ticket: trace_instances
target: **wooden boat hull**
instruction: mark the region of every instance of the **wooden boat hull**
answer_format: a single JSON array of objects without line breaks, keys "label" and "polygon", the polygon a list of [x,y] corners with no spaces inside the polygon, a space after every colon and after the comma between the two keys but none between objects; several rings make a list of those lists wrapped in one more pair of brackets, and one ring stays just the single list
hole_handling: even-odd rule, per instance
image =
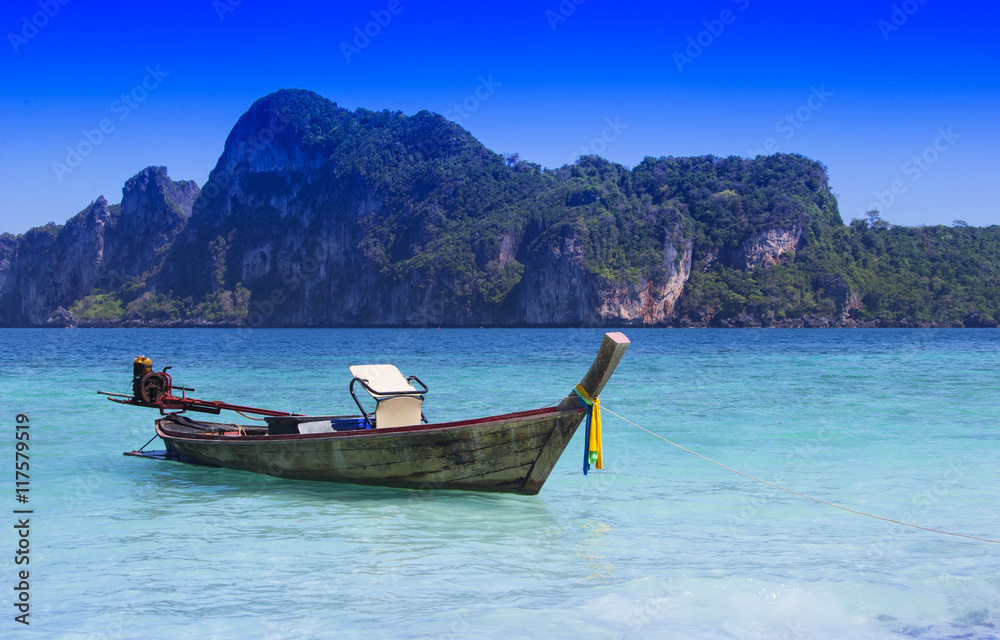
[{"label": "wooden boat hull", "polygon": [[197,429],[210,424],[171,414],[156,421],[156,432],[167,444],[169,452],[200,464],[261,473],[284,478],[422,489],[450,489],[537,494],[587,413],[581,407],[564,409],[552,408],[509,414],[476,420],[385,429],[348,431],[317,434],[264,435],[224,435],[197,433]]},{"label": "wooden boat hull", "polygon": [[[536,495],[589,410],[586,406],[602,391],[630,343],[623,334],[606,333],[596,358],[580,384],[555,407],[455,422],[384,428],[303,433],[269,432],[267,427],[197,421],[181,414],[187,410],[218,414],[221,410],[248,411],[267,416],[306,420],[309,425],[323,422],[318,417],[292,416],[287,413],[167,395],[149,400],[109,398],[116,402],[176,411],[156,420],[156,433],[167,445],[166,458],[293,479],[424,489],[455,489],[514,493]],[[125,454],[149,457],[162,457],[139,450]],[[166,376],[165,389],[177,389]],[[338,428],[337,421],[331,419],[330,429]]]}]

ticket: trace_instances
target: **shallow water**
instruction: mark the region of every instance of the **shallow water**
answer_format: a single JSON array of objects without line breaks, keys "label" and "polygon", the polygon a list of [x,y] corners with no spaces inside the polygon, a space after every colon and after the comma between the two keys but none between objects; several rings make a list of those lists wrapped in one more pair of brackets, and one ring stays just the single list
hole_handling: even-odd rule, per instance
[{"label": "shallow water", "polygon": [[[93,392],[129,390],[132,359],[142,352],[201,397],[307,413],[351,412],[349,364],[391,362],[430,385],[425,411],[433,422],[534,408],[558,400],[577,383],[596,353],[602,330],[0,330],[0,411],[11,465],[15,414],[28,413],[31,426],[31,627],[13,623],[13,553],[0,557],[1,629],[44,638],[554,637],[559,638],[999,638],[1000,628],[1000,546],[910,529],[844,512],[766,487],[706,462],[606,414],[604,422],[604,470],[581,476],[582,431],[577,434],[538,497],[413,491],[278,480],[260,475],[122,457],[152,436],[153,410],[113,405]],[[607,408],[672,440],[732,467],[816,497],[881,516],[988,538],[1000,538],[1000,330],[626,330],[633,344],[600,400]],[[9,472],[0,492],[7,506],[5,548],[15,549],[13,474]]]}]

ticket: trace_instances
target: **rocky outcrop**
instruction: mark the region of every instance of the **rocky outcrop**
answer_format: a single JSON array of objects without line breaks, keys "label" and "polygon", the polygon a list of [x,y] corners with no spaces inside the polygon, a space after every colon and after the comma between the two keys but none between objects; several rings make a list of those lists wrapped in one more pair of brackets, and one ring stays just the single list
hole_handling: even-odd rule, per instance
[{"label": "rocky outcrop", "polygon": [[[682,234],[675,215],[672,237],[662,244],[661,267],[632,277],[608,277],[585,257],[588,238],[579,224],[510,224],[497,231],[498,209],[508,209],[523,217],[532,200],[483,201],[478,187],[514,173],[504,162],[461,129],[431,113],[409,117],[346,111],[310,92],[282,91],[257,101],[238,121],[194,209],[196,215],[172,247],[154,283],[159,290],[173,290],[197,297],[241,284],[253,291],[247,321],[252,326],[316,326],[541,325],[545,326],[668,325],[675,321],[692,262],[692,242]],[[589,197],[553,197],[559,207],[579,211],[603,207],[601,198],[585,190]],[[372,156],[377,156],[383,170],[371,172]],[[547,184],[538,178],[533,189],[544,189]],[[442,233],[461,225],[460,232]]]},{"label": "rocky outcrop", "polygon": [[[236,123],[225,143],[224,150],[193,206],[193,220],[173,245],[155,282],[159,289],[183,291],[198,296],[218,290],[228,283],[242,282],[254,289],[257,315],[250,314],[264,324],[322,324],[329,310],[322,305],[326,297],[312,288],[332,274],[352,273],[364,279],[364,260],[358,261],[359,228],[350,220],[377,211],[381,202],[369,184],[356,175],[333,181],[329,177],[337,169],[326,161],[330,150],[322,141],[307,141],[312,132],[308,122],[293,122],[284,106],[274,99],[258,100]],[[340,112],[335,105],[324,100],[332,119]]]},{"label": "rocky outcrop", "polygon": [[200,191],[194,181],[175,182],[169,179],[165,167],[148,167],[128,180],[123,188],[120,213],[115,219],[113,231],[108,238],[108,251],[114,256],[108,266],[119,271],[123,278],[127,279],[151,270],[162,260],[162,253],[184,228],[192,213],[192,207]]},{"label": "rocky outcrop", "polygon": [[16,237],[8,233],[2,233],[0,237],[0,326],[6,326],[14,323],[12,307],[14,272],[16,260],[18,243]]},{"label": "rocky outcrop", "polygon": [[544,236],[535,241],[535,251],[526,262],[517,300],[517,323],[529,325],[588,326],[662,326],[674,324],[678,316],[678,305],[691,270],[692,244],[688,238],[665,242],[662,255],[662,275],[658,277],[638,276],[635,282],[615,282],[594,273],[589,269],[584,256],[583,240],[579,231],[567,226],[558,231],[559,241],[553,242]]},{"label": "rocky outcrop", "polygon": [[79,324],[79,320],[75,317],[73,313],[67,310],[64,307],[60,306],[46,319],[46,325],[58,327],[74,327]]},{"label": "rocky outcrop", "polygon": [[863,303],[859,292],[850,285],[845,277],[841,276],[827,279],[822,284],[822,289],[828,298],[833,301],[837,311],[837,317],[836,321],[843,322],[847,321],[849,317],[855,317],[857,311],[863,308]]},{"label": "rocky outcrop", "polygon": [[999,324],[996,319],[978,310],[969,311],[964,317],[962,323],[965,328],[996,328]]},{"label": "rocky outcrop", "polygon": [[769,228],[754,234],[737,246],[724,249],[718,246],[713,246],[706,251],[701,259],[702,270],[706,271],[717,262],[729,268],[743,269],[766,268],[790,260],[805,244],[804,228],[800,226],[789,228]]},{"label": "rocky outcrop", "polygon": [[[183,228],[191,213],[191,207],[198,190],[194,183],[169,181],[164,167],[151,167],[134,176],[124,187],[122,205],[109,205],[103,195],[61,227],[52,224],[32,229],[16,238],[7,233],[0,238],[0,322],[7,325],[47,326],[51,317],[55,323],[63,323],[67,317],[65,310],[97,289],[113,290],[154,268],[163,257],[163,249]],[[62,306],[64,313],[55,313]]]},{"label": "rocky outcrop", "polygon": [[58,306],[69,306],[75,301],[86,296],[97,286],[105,272],[105,236],[111,224],[112,215],[106,200],[100,197],[61,227],[50,225],[30,230],[18,239],[17,260],[13,278],[9,282],[11,307],[7,313],[15,323],[22,322],[33,325],[45,325],[48,318]]},{"label": "rocky outcrop", "polygon": [[602,286],[597,287],[596,304],[596,316],[592,326],[669,326],[674,324],[679,316],[679,309],[685,285],[690,276],[692,260],[692,243],[690,239],[679,241],[680,250],[672,243],[667,243],[663,252],[663,277],[651,279],[640,275],[635,284],[614,283],[605,281]]},{"label": "rocky outcrop", "polygon": [[585,317],[593,313],[590,307],[591,299],[594,295],[595,279],[587,273],[584,259],[583,240],[579,231],[569,226],[565,226],[539,238],[531,248],[525,266],[525,274],[521,281],[517,309],[518,318],[528,325],[573,325],[582,324]]},{"label": "rocky outcrop", "polygon": [[745,241],[742,245],[741,250],[742,261],[747,269],[772,266],[781,262],[782,257],[791,256],[799,249],[803,241],[803,229],[799,227],[788,229],[778,228],[766,230]]},{"label": "rocky outcrop", "polygon": [[[736,158],[648,159],[632,170],[592,156],[556,171],[505,159],[486,148],[461,127],[436,114],[349,111],[309,91],[283,90],[256,101],[235,125],[205,186],[169,180],[164,167],[149,167],[126,182],[120,206],[100,198],[62,227],[46,226],[17,237],[0,235],[0,323],[33,325],[114,322],[174,323],[208,310],[249,326],[675,326],[767,326],[775,321],[752,305],[718,318],[713,303],[681,317],[693,265],[746,271],[786,262],[807,244],[811,215],[840,222],[820,164],[797,156],[750,160]],[[860,304],[857,293],[834,282],[827,290],[842,321]],[[188,304],[183,314],[162,310]]]}]

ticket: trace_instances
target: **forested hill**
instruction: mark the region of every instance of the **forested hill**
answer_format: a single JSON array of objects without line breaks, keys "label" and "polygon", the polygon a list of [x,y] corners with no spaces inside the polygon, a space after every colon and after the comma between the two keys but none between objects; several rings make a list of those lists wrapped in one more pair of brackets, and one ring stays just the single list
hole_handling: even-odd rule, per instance
[{"label": "forested hill", "polygon": [[120,206],[98,199],[66,223],[0,237],[0,323],[6,326],[89,325],[118,326],[209,325],[293,326],[995,326],[1000,313],[1000,227],[895,227],[873,215],[844,225],[822,164],[794,154],[753,158],[648,157],[630,170],[592,155],[557,170],[491,152],[458,125],[430,112],[349,111],[307,90],[282,90],[256,101],[235,125],[206,183],[173,182],[163,167],[148,167],[126,183]]}]

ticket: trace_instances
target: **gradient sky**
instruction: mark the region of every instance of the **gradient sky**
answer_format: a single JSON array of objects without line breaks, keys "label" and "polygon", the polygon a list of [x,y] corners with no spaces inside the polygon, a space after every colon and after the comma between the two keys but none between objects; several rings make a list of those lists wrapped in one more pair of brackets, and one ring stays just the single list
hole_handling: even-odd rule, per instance
[{"label": "gradient sky", "polygon": [[[1000,49],[997,3],[967,3],[938,0],[774,2],[740,0],[674,3],[624,3],[595,0],[472,3],[374,0],[323,3],[206,0],[163,3],[109,3],[80,0],[8,0],[0,11],[2,83],[0,105],[0,231],[18,233],[50,221],[62,223],[100,195],[119,203],[124,182],[147,165],[166,165],[171,177],[204,183],[233,124],[255,99],[283,87],[309,88],[345,107],[445,113],[490,148],[553,168],[574,160],[585,150],[631,167],[648,155],[753,155],[775,151],[799,153],[827,164],[845,223],[874,205],[893,224],[1000,224],[996,201],[991,196],[1000,144]],[[357,31],[366,29],[375,36],[355,42]],[[363,45],[345,55],[343,43]],[[70,157],[68,146],[87,153]]]}]

